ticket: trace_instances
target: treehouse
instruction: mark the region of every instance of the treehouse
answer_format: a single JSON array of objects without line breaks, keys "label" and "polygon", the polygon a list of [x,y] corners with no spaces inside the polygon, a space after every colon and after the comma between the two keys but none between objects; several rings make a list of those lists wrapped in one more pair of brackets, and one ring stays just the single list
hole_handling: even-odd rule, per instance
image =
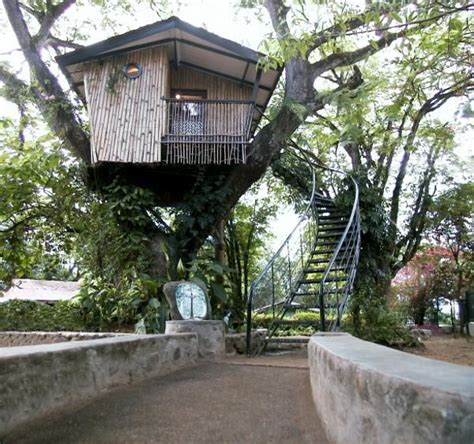
[{"label": "treehouse", "polygon": [[58,63],[75,90],[87,105],[89,116],[91,139],[91,165],[96,176],[109,181],[115,174],[122,174],[135,184],[154,188],[165,204],[177,203],[192,186],[199,174],[221,174],[236,165],[246,163],[250,155],[248,148],[264,111],[281,74],[280,70],[262,70],[258,64],[263,55],[248,48],[173,17],[57,57]]}]

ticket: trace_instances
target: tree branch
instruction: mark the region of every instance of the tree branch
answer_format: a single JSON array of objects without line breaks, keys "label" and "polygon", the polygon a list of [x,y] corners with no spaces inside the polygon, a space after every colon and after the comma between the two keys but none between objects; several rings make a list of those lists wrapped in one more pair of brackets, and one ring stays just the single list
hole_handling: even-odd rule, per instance
[{"label": "tree branch", "polygon": [[70,103],[60,86],[58,80],[51,72],[45,63],[41,58],[35,43],[31,36],[23,17],[17,0],[2,0],[10,23],[32,72],[45,96],[45,101],[48,112],[46,116],[50,125],[59,136],[67,143],[74,153],[88,163],[90,162],[90,143],[89,136],[83,129],[80,120],[75,114],[73,105]]},{"label": "tree branch", "polygon": [[[386,15],[391,12],[401,8],[382,9],[378,8],[368,9],[359,15],[344,22],[330,27],[324,30],[314,34],[314,43],[308,50],[307,56],[315,49],[332,39],[336,38],[343,35],[346,36],[366,34],[373,32],[379,33],[397,29],[405,29],[409,26],[431,23],[445,17],[459,12],[472,10],[474,3],[469,3],[462,6],[449,9],[440,14],[423,19],[414,20],[409,23],[399,23],[376,28],[357,31],[356,30],[361,27],[368,24],[368,20],[373,12],[379,11],[382,15]],[[404,6],[409,3],[417,3],[414,1],[410,1],[405,3],[400,3],[400,6]]]},{"label": "tree branch", "polygon": [[21,2],[19,2],[19,7],[30,14],[31,15],[39,22],[44,19],[45,14],[44,12],[38,11],[25,4]]},{"label": "tree branch", "polygon": [[392,195],[392,200],[390,214],[390,219],[396,224],[398,219],[400,195],[412,149],[413,144],[421,121],[427,114],[439,108],[450,98],[457,95],[462,91],[469,90],[474,87],[472,79],[474,75],[472,72],[469,76],[461,80],[450,86],[439,91],[426,101],[418,111],[414,119],[403,150],[404,152],[396,179]]},{"label": "tree branch", "polygon": [[272,23],[274,29],[277,35],[278,39],[284,39],[290,35],[290,31],[288,23],[286,18],[288,13],[290,9],[284,4],[282,0],[265,0],[264,4],[269,13]]},{"label": "tree branch", "polygon": [[51,30],[55,23],[58,19],[70,6],[76,2],[76,0],[65,0],[57,5],[51,7],[40,22],[40,28],[38,32],[34,37],[34,39],[38,48],[43,47],[47,40],[49,36]]},{"label": "tree branch", "polygon": [[0,65],[0,82],[4,84],[4,85],[0,92],[4,98],[18,106],[24,107],[26,101],[30,101],[34,103],[43,111],[45,110],[45,106],[43,98],[39,90],[29,85],[8,70],[5,66]]},{"label": "tree branch", "polygon": [[325,72],[332,69],[353,64],[364,59],[369,56],[374,54],[384,48],[387,47],[396,40],[406,35],[408,31],[404,30],[396,33],[389,33],[377,40],[372,41],[370,44],[353,51],[346,51],[332,54],[323,59],[316,62],[311,65],[314,78],[316,78]]},{"label": "tree branch", "polygon": [[430,186],[435,174],[435,164],[439,156],[440,150],[440,146],[432,146],[427,157],[427,167],[425,171],[418,187],[418,192],[411,218],[410,217],[409,229],[406,235],[397,242],[395,254],[398,256],[399,252],[404,249],[402,258],[394,267],[394,274],[409,262],[413,257],[418,249],[422,239],[422,235],[426,224],[426,215],[429,209],[431,198],[429,191]]},{"label": "tree branch", "polygon": [[54,36],[50,35],[49,36],[46,40],[45,45],[49,45],[53,47],[53,48],[57,48],[61,47],[75,49],[80,49],[84,47],[84,45],[78,44],[70,41],[64,40]]}]

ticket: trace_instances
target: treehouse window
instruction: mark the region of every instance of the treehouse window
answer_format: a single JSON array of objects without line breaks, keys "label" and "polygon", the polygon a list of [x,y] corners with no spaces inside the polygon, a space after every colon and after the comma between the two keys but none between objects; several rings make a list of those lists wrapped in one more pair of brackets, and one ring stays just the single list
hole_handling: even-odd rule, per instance
[{"label": "treehouse window", "polygon": [[176,135],[202,135],[204,131],[205,115],[205,103],[203,102],[207,97],[207,92],[200,90],[172,90],[172,96],[174,99],[171,105],[172,107],[170,116],[171,118],[171,123],[170,133]]},{"label": "treehouse window", "polygon": [[137,63],[129,63],[125,65],[124,64],[123,71],[124,73],[127,78],[131,79],[135,79],[141,76],[143,72],[143,68]]}]

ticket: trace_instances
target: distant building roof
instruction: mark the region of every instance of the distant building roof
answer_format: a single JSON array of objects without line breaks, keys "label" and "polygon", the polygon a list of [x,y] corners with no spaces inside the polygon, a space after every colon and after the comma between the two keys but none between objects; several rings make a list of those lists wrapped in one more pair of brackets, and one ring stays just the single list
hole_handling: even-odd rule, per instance
[{"label": "distant building roof", "polygon": [[5,302],[9,300],[28,300],[51,303],[63,300],[69,300],[78,294],[80,287],[80,282],[40,280],[26,279],[14,279],[12,286],[0,299],[0,302]]}]

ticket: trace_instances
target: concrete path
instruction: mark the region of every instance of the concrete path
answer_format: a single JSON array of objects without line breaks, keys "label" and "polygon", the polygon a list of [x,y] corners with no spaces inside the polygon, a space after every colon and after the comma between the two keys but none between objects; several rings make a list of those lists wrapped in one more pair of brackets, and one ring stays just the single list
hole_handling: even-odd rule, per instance
[{"label": "concrete path", "polygon": [[147,380],[137,384],[109,392],[91,402],[31,424],[6,438],[1,444],[35,444],[158,443],[176,444],[185,443],[296,443],[328,443],[321,425],[317,418],[312,400],[306,358],[301,354],[297,357],[283,355],[253,359],[234,357],[219,363],[202,363],[195,367],[181,370],[166,376]]}]

